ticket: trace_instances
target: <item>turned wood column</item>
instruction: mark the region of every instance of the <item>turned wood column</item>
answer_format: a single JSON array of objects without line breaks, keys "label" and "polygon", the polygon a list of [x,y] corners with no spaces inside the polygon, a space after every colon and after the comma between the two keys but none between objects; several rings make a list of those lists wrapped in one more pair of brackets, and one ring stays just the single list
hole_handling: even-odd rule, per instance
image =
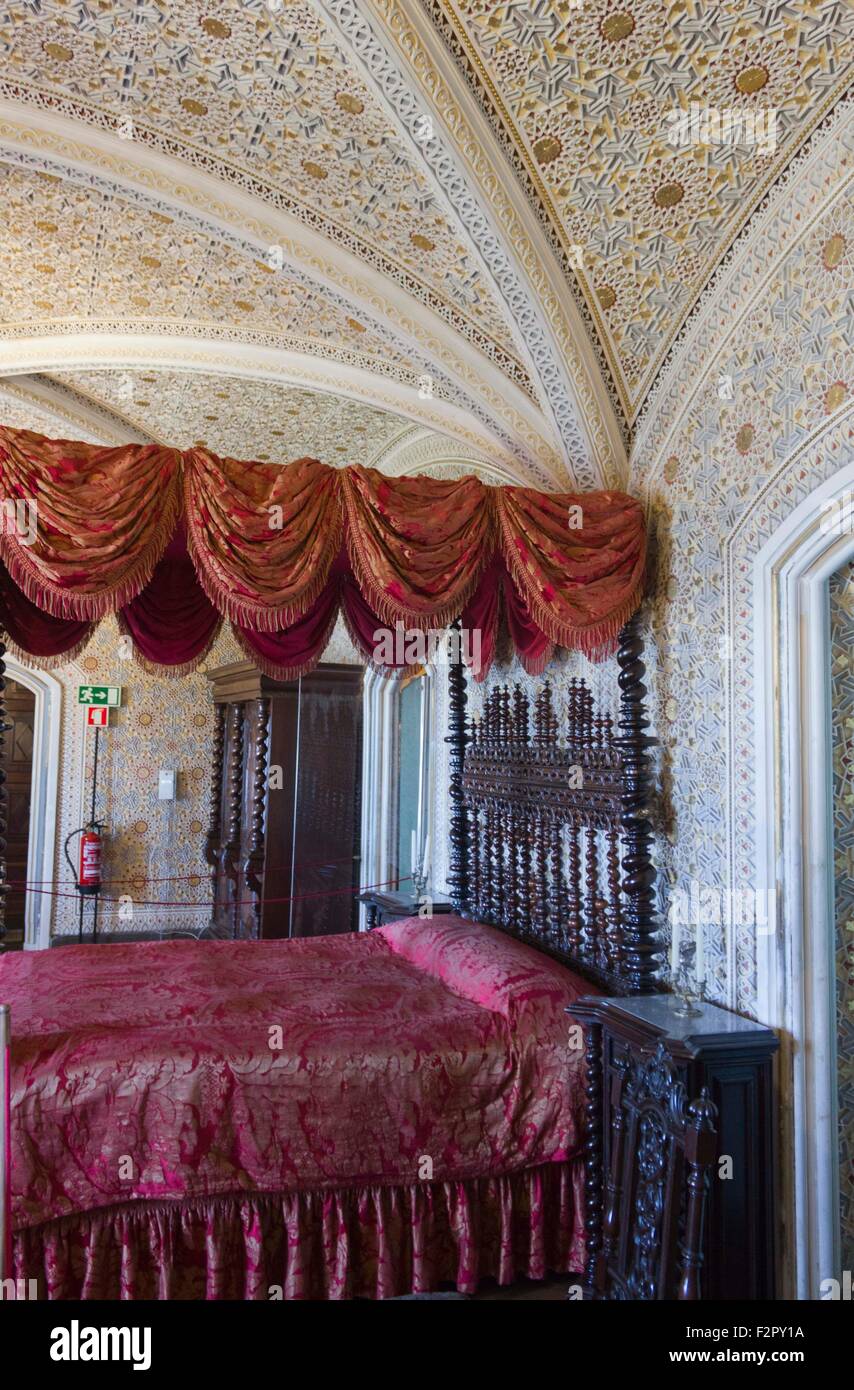
[{"label": "turned wood column", "polygon": [[218,870],[218,854],[222,827],[221,808],[224,770],[224,755],[226,707],[222,704],[214,704],[214,732],[209,810],[209,822],[204,851],[204,857],[211,870],[212,887],[215,895]]},{"label": "turned wood column", "polygon": [[590,1021],[585,1028],[585,1166],[584,1189],[586,1259],[585,1278],[587,1296],[596,1298],[602,1292],[604,1285],[603,1234],[603,1098],[602,1029],[600,1024]]},{"label": "turned wood column", "polygon": [[239,923],[240,909],[240,874],[237,860],[240,849],[242,818],[244,727],[244,702],[236,702],[230,706],[229,717],[228,776],[226,837],[221,852],[222,868],[226,877],[233,884],[234,898],[232,913],[232,933],[236,932]]},{"label": "turned wood column", "polygon": [[456,912],[463,916],[472,914],[469,899],[469,833],[468,814],[463,802],[462,779],[467,739],[466,714],[467,699],[465,670],[462,659],[462,643],[460,633],[460,623],[457,619],[451,626],[448,645],[449,671],[449,732],[445,740],[449,747],[449,785],[450,807],[448,889]]},{"label": "turned wood column", "polygon": [[655,989],[657,916],[654,905],[655,872],[651,855],[653,831],[650,815],[652,784],[649,750],[657,741],[646,733],[649,726],[645,703],[647,692],[643,679],[646,667],[641,659],[643,643],[639,633],[641,615],[635,614],[621,631],[618,652],[620,699],[619,737],[614,741],[619,750],[624,775],[621,822],[623,843],[622,872],[626,905],[622,924],[626,970],[633,993],[649,993]]},{"label": "turned wood column", "polygon": [[254,935],[260,937],[265,855],[265,827],[268,791],[267,786],[270,700],[266,697],[261,697],[255,701],[255,731],[253,756],[252,799],[249,850],[244,865],[244,872],[247,884],[253,896]]}]

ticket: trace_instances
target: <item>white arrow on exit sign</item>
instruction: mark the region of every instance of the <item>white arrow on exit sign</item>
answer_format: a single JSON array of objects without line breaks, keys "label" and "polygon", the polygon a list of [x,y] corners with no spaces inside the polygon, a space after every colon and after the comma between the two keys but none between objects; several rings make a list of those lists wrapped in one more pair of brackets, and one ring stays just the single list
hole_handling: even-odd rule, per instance
[{"label": "white arrow on exit sign", "polygon": [[92,706],[119,707],[121,702],[122,687],[93,684],[78,686],[78,704]]}]

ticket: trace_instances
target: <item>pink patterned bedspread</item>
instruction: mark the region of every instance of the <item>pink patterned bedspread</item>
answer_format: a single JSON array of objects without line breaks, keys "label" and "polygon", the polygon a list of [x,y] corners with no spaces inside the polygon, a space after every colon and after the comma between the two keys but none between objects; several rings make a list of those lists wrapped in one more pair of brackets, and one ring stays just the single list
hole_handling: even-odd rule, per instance
[{"label": "pink patterned bedspread", "polygon": [[226,1193],[279,1192],[370,1183],[396,1184],[503,1174],[573,1156],[580,1141],[581,1053],[571,1042],[564,1006],[590,986],[550,960],[488,928],[449,918],[399,923],[368,934],[283,942],[179,942],[73,947],[0,957],[0,999],[12,1005],[13,1063],[13,1225],[18,1229],[133,1199],[182,1199]]}]

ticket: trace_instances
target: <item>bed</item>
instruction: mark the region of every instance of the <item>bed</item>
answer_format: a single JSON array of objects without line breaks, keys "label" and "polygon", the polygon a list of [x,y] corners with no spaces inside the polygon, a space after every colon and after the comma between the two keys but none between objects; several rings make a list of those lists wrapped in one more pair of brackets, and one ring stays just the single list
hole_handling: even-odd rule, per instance
[{"label": "bed", "polygon": [[477,720],[466,718],[466,677],[459,661],[449,662],[450,825],[449,888],[458,914],[393,923],[366,934],[292,941],[160,942],[78,947],[0,958],[0,996],[12,1011],[12,1274],[50,1298],[289,1299],[387,1298],[450,1286],[469,1294],[483,1281],[572,1273],[589,1288],[602,1222],[602,1100],[594,1049],[565,1011],[590,991],[634,995],[656,989],[647,720],[636,618],[620,633],[619,723],[598,714],[585,683],[573,680],[559,710],[547,682],[532,703],[521,688],[493,687]]},{"label": "bed", "polygon": [[490,928],[448,917],[395,923],[368,934],[284,942],[155,942],[10,955],[0,959],[0,987],[14,1018],[12,1129],[14,1276],[38,1281],[40,1298],[378,1298],[433,1289],[443,1282],[470,1293],[487,1274],[501,1281],[580,1268],[583,1254],[579,1149],[582,1137],[581,1054],[564,1009],[589,986],[557,963]]}]

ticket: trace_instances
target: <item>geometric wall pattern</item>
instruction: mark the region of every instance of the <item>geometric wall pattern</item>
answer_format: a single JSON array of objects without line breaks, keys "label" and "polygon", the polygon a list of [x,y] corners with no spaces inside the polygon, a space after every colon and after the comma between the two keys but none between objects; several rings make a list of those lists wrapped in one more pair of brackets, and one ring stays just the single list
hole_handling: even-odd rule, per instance
[{"label": "geometric wall pattern", "polygon": [[842,1248],[841,1269],[854,1269],[854,562],[850,562],[829,581],[830,620],[833,776],[834,868],[836,899],[836,973],[840,1187]]},{"label": "geometric wall pattern", "polygon": [[[660,738],[667,825],[659,846],[668,880],[679,887],[695,879],[718,890],[768,887],[754,883],[756,822],[753,678],[752,558],[785,516],[826,477],[839,469],[850,453],[850,425],[844,421],[854,399],[854,306],[851,295],[854,228],[850,188],[854,158],[854,118],[841,108],[790,169],[790,175],[729,258],[660,384],[638,438],[632,464],[634,487],[646,495],[656,542],[652,619],[654,715]],[[706,935],[709,996],[753,1014],[756,1007],[755,927],[747,922]]]},{"label": "geometric wall pattern", "polygon": [[176,155],[201,168],[279,194],[292,212],[430,302],[471,340],[493,345],[510,360],[517,354],[513,331],[472,256],[449,222],[417,160],[406,154],[383,110],[309,4],[266,5],[263,0],[221,0],[215,7],[191,2],[172,7],[118,0],[91,8],[44,0],[36,8],[19,0],[7,0],[0,8],[0,62],[4,91],[16,99],[48,105]]},{"label": "geometric wall pattern", "polygon": [[138,428],[156,432],[157,437],[182,450],[201,443],[222,456],[286,463],[298,457],[314,457],[331,464],[371,463],[375,454],[409,426],[403,418],[346,397],[250,379],[221,378],[195,373],[92,370],[52,373],[53,378],[111,407]]},{"label": "geometric wall pattern", "polygon": [[[854,12],[840,0],[793,5],[786,0],[661,3],[655,0],[463,0],[422,0],[422,10],[434,22],[513,162],[517,176],[547,220],[564,260],[568,280],[578,285],[600,335],[630,417],[636,412],[675,333],[743,219],[817,118],[846,89],[854,47]],[[670,140],[671,112],[691,112],[692,107],[727,114],[731,135],[676,144]],[[733,129],[734,118],[760,117],[759,132],[769,112],[774,116],[773,139],[758,141]]]}]

